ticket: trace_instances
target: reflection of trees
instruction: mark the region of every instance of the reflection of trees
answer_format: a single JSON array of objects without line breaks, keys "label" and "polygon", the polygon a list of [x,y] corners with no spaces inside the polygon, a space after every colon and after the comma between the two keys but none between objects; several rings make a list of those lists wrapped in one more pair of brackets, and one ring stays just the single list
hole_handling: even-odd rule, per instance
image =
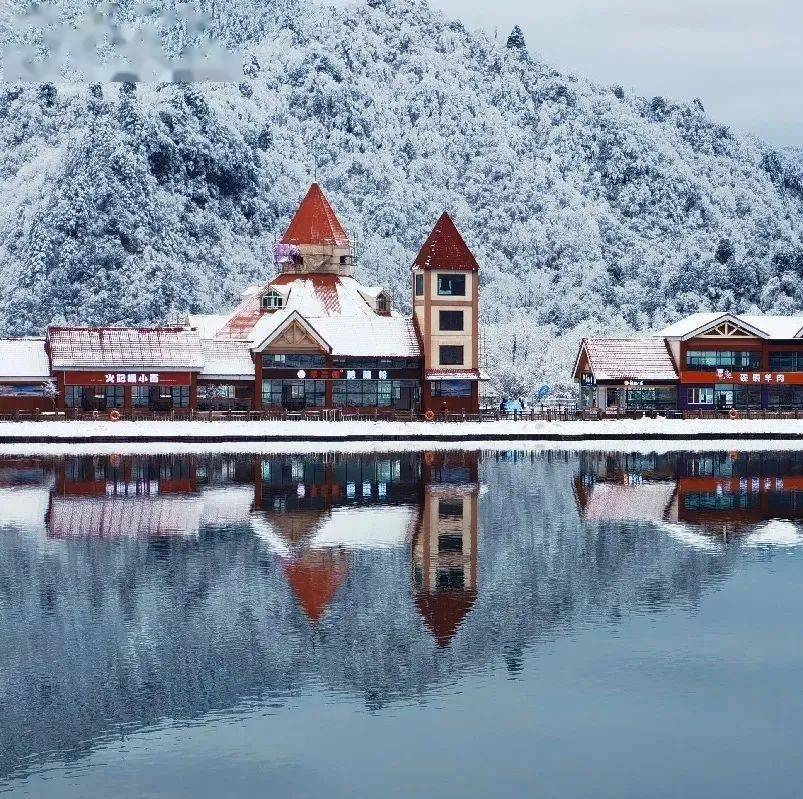
[{"label": "reflection of trees", "polygon": [[302,610],[287,573],[288,559],[269,550],[248,524],[202,530],[198,538],[45,541],[10,532],[0,538],[0,592],[4,618],[0,631],[0,682],[4,710],[0,736],[0,772],[6,775],[33,753],[52,751],[78,757],[95,741],[167,719],[195,719],[214,709],[233,712],[247,702],[281,702],[311,678],[333,689],[361,694],[370,708],[401,698],[419,697],[462,672],[502,658],[512,674],[522,669],[523,651],[557,635],[568,625],[601,619],[612,622],[634,611],[657,612],[676,602],[695,602],[707,583],[727,573],[733,553],[714,554],[685,549],[650,525],[580,527],[571,487],[578,465],[574,456],[545,455],[517,462],[487,457],[480,474],[488,490],[480,500],[476,597],[458,633],[440,648],[415,603],[411,547],[343,552],[304,562],[307,571],[296,576],[303,585],[316,568],[336,569],[336,591],[313,625]]}]

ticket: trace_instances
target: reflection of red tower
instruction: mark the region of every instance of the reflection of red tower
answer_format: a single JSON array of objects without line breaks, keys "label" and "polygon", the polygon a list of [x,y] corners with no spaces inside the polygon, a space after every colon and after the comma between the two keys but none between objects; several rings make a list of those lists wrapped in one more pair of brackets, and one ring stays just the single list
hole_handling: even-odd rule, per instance
[{"label": "reflection of red tower", "polygon": [[441,648],[449,645],[475,602],[477,594],[477,565],[478,453],[426,453],[424,472],[424,492],[421,522],[412,546],[416,604],[426,624]]},{"label": "reflection of red tower", "polygon": [[297,559],[288,562],[284,568],[285,576],[295,596],[307,617],[314,625],[320,620],[328,606],[340,588],[348,573],[348,559],[341,550],[309,550]]}]

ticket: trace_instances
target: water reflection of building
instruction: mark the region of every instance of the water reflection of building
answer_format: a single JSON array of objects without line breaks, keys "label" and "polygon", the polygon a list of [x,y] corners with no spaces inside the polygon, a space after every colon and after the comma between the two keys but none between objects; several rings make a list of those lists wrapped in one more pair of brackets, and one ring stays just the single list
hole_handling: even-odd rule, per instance
[{"label": "water reflection of building", "polygon": [[478,470],[478,453],[427,453],[425,457],[421,521],[412,545],[416,606],[441,647],[447,646],[475,602],[477,594]]},{"label": "water reflection of building", "polygon": [[475,602],[477,589],[478,453],[378,453],[356,455],[334,454],[247,456],[204,456],[145,455],[65,457],[50,464],[55,473],[44,519],[50,539],[196,536],[208,526],[242,526],[274,557],[300,609],[312,625],[320,622],[347,579],[355,553],[391,549],[412,553],[415,607],[440,646],[447,646]]},{"label": "water reflection of building", "polygon": [[651,521],[682,524],[724,537],[749,533],[758,525],[771,520],[803,520],[803,453],[791,452],[722,453],[673,453],[646,455],[629,455],[618,453],[586,453],[581,458],[582,468],[574,484],[575,495],[582,518],[587,521]]},{"label": "water reflection of building", "polygon": [[98,538],[137,537],[158,537],[176,535],[196,535],[202,526],[247,522],[253,499],[250,476],[245,491],[234,490],[233,479],[226,480],[226,488],[222,489],[214,479],[215,459],[211,459],[199,470],[197,457],[172,455],[69,456],[56,462],[54,484],[45,520],[48,536],[54,538],[94,537]]},{"label": "water reflection of building", "polygon": [[311,623],[318,623],[349,573],[349,551],[400,546],[408,541],[418,515],[417,509],[421,476],[420,455],[406,454],[373,455],[276,455],[255,460],[255,523],[257,531],[275,552],[281,556],[284,574],[302,610]]}]

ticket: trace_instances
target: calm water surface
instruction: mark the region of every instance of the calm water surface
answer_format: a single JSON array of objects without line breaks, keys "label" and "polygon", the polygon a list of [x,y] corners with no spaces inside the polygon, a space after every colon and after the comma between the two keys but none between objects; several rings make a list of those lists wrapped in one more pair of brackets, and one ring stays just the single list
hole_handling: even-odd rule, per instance
[{"label": "calm water surface", "polygon": [[800,797],[803,783],[803,636],[803,453],[680,453],[676,454],[431,452],[363,455],[123,456],[0,459],[0,793],[35,797],[410,797]]}]

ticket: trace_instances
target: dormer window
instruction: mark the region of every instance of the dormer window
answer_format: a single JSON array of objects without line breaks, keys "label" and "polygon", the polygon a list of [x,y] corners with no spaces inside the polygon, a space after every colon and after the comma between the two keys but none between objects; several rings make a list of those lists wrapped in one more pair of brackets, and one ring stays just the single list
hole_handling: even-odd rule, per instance
[{"label": "dormer window", "polygon": [[388,296],[383,293],[378,295],[377,300],[377,311],[380,313],[388,313],[390,310],[390,302]]},{"label": "dormer window", "polygon": [[262,309],[272,311],[280,309],[284,307],[284,297],[275,290],[271,289],[262,297]]}]

